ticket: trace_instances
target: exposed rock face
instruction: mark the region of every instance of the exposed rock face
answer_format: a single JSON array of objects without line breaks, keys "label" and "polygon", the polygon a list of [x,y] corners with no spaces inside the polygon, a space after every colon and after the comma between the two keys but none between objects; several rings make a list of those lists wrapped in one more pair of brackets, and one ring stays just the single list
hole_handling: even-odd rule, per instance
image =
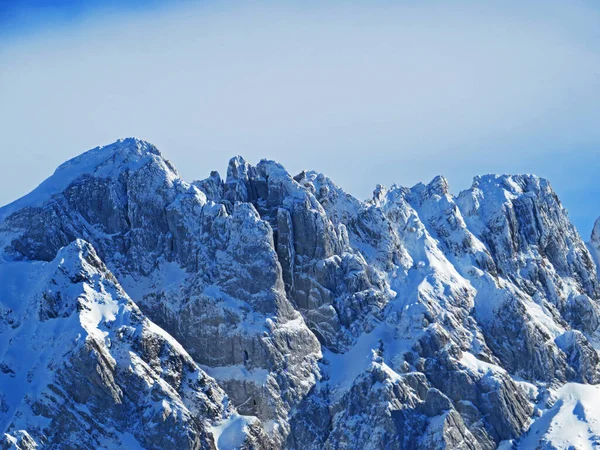
[{"label": "exposed rock face", "polygon": [[285,448],[494,449],[506,440],[518,444],[540,412],[540,400],[565,383],[599,384],[600,371],[594,337],[600,323],[600,284],[594,259],[600,251],[599,222],[588,246],[583,243],[547,181],[533,176],[477,176],[471,188],[454,197],[443,177],[409,188],[378,186],[371,201],[357,201],[322,174],[306,171],[292,178],[277,162],[262,161],[254,167],[238,156],[230,161],[225,181],[216,171],[204,180],[186,184],[153,145],[132,138],[92,150],[64,164],[33,193],[0,210],[0,321],[0,385],[14,387],[14,394],[0,396],[0,423],[5,431],[4,448],[69,447],[105,448],[136,445],[145,448]]},{"label": "exposed rock face", "polygon": [[[208,203],[205,194],[180,179],[170,164],[149,144],[135,140],[126,140],[108,147],[93,150],[59,168],[53,178],[64,178],[63,172],[87,171],[57,194],[51,195],[45,202],[20,209],[7,218],[3,229],[23,232],[22,238],[10,241],[7,251],[10,258],[47,260],[72,239],[81,237],[91,242],[130,294],[149,317],[180,341],[197,363],[207,366],[210,373],[221,381],[242,413],[275,423],[276,434],[287,432],[286,412],[309,391],[318,374],[317,360],[321,355],[318,342],[286,297],[270,225],[261,219],[251,203],[227,204]],[[239,376],[230,367],[250,376]]]},{"label": "exposed rock face", "polygon": [[591,253],[595,260],[597,268],[600,261],[600,218],[595,222],[589,246],[591,250]]},{"label": "exposed rock face", "polygon": [[[27,266],[22,263],[4,263],[0,273],[8,285],[3,289],[15,292],[15,299],[3,298],[2,357],[5,445],[12,443],[24,448],[32,447],[35,443],[52,448],[111,447],[128,447],[134,442],[146,448],[215,448],[213,437],[209,430],[235,415],[224,392],[214,380],[207,376],[177,342],[148,319],[129,298],[90,245],[82,240],[76,240],[59,251],[54,261]],[[245,440],[251,444],[255,439],[248,430]],[[266,437],[259,432],[256,436],[266,442]]]}]

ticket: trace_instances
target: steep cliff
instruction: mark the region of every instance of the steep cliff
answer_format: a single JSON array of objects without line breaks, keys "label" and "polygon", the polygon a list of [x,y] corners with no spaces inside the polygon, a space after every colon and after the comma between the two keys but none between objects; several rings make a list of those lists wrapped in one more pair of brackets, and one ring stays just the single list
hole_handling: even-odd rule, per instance
[{"label": "steep cliff", "polygon": [[[569,439],[558,439],[560,405],[585,392],[597,392],[600,375],[596,333],[600,323],[600,283],[594,258],[600,254],[599,223],[588,246],[582,241],[549,183],[533,175],[476,177],[471,188],[454,197],[443,176],[411,188],[378,186],[371,200],[359,201],[318,172],[306,171],[292,178],[280,164],[264,160],[253,166],[240,157],[230,160],[225,180],[215,171],[205,180],[186,183],[153,145],[132,138],[91,150],[64,164],[30,195],[0,209],[0,303],[5,332],[0,332],[0,382],[14,393],[0,400],[0,422],[5,430],[4,447],[48,447],[68,441],[90,448],[130,445],[128,440],[143,448],[443,448],[492,449],[509,443],[526,448],[533,442],[566,449]],[[588,414],[573,414],[567,418],[594,430]],[[588,401],[579,403],[584,411],[593,409]]]}]

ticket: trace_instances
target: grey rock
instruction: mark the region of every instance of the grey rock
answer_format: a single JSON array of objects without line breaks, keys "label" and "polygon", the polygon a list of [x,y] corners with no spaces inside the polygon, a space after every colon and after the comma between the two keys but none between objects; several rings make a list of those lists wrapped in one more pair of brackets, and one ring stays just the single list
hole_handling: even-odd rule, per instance
[{"label": "grey rock", "polygon": [[[8,431],[1,445],[7,448],[53,447],[59,441],[64,448],[125,446],[129,435],[145,448],[289,448],[490,449],[521,436],[536,417],[533,398],[521,380],[542,391],[570,382],[599,384],[599,357],[592,343],[600,322],[600,285],[596,264],[600,248],[600,220],[586,247],[547,180],[531,176],[477,176],[471,188],[454,197],[443,176],[411,188],[377,186],[370,201],[358,201],[322,174],[307,170],[294,177],[272,160],[252,165],[239,156],[230,160],[225,181],[215,171],[206,179],[187,184],[153,145],[132,138],[92,150],[64,164],[32,194],[0,209],[0,274],[17,287],[22,271],[31,271],[29,279],[43,278],[28,301],[34,302],[28,314],[19,308],[18,289],[0,290],[0,380],[25,390],[37,372],[25,370],[7,349],[14,336],[28,336],[29,330],[87,317],[104,303],[121,305],[116,313],[86,328],[88,337],[71,349],[63,340],[46,344],[64,356],[45,366],[50,378],[43,389],[17,402],[8,395],[0,396],[0,422]],[[66,326],[65,336],[76,336],[77,328]]]}]

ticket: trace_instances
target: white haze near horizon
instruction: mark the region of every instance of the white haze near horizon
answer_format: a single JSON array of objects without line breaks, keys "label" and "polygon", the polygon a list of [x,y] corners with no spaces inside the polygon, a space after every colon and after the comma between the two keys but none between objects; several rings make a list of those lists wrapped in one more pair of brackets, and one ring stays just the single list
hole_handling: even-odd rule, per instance
[{"label": "white haze near horizon", "polygon": [[410,4],[403,2],[185,2],[133,11],[91,9],[76,19],[0,35],[0,206],[28,193],[62,162],[92,147],[113,142],[120,137],[135,136],[155,143],[188,181],[206,177],[212,169],[224,174],[229,157],[240,154],[254,164],[263,157],[278,160],[293,174],[303,169],[318,169],[355,196],[369,198],[376,183],[410,185],[444,174],[455,193],[469,186],[474,175],[486,173],[533,173],[549,178],[586,241],[595,218],[600,216],[600,184],[598,180],[600,137],[600,11],[592,2],[468,2]]}]

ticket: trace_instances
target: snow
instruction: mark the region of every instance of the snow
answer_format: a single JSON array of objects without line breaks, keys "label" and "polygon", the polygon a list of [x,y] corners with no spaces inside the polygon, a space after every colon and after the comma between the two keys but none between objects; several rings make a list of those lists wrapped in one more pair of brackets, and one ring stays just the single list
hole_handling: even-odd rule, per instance
[{"label": "snow", "polygon": [[[175,261],[167,261],[161,259],[156,262],[156,269],[148,276],[142,276],[136,275],[135,277],[130,274],[119,276],[121,284],[130,297],[136,302],[140,302],[144,297],[150,293],[163,292],[167,293],[174,292],[181,292],[185,287],[191,275]],[[179,311],[182,305],[165,302],[164,306],[174,311]]]},{"label": "snow", "polygon": [[357,199],[348,194],[330,179],[324,175],[315,171],[303,171],[303,177],[299,182],[302,186],[310,185],[314,190],[315,196],[321,200],[329,218],[335,223],[345,223],[358,215],[358,213],[364,205]]},{"label": "snow", "polygon": [[[480,277],[476,277],[470,280],[477,291],[474,300],[474,309],[475,317],[483,324],[488,324],[497,319],[497,312],[502,305],[511,298],[511,292],[510,287],[506,285],[497,286],[494,279],[487,273]],[[500,288],[505,286],[505,290]]]},{"label": "snow", "polygon": [[571,449],[586,450],[597,449],[600,444],[600,386],[588,385],[573,383],[567,383],[554,393],[555,401],[553,405],[543,412],[542,416],[534,421],[527,433],[518,441],[518,448],[524,450],[532,449],[544,444],[551,444],[552,448],[558,450],[567,450]]},{"label": "snow", "polygon": [[4,263],[0,264],[0,304],[13,311],[13,315],[18,316],[22,315],[23,309],[27,307],[27,300],[30,296],[30,292],[34,291],[41,281],[39,274],[48,263],[44,262],[22,262]]},{"label": "snow", "polygon": [[[518,243],[523,248],[497,248],[486,238],[502,224],[506,211],[518,197],[527,203],[549,184],[533,176],[477,176],[472,188],[453,198],[443,177],[408,189],[394,186],[388,191],[381,188],[372,202],[363,203],[350,196],[322,174],[306,171],[298,183],[278,163],[264,160],[253,168],[240,157],[232,159],[226,183],[243,185],[249,174],[282,194],[280,208],[305,203],[312,213],[328,215],[346,252],[315,262],[315,272],[324,271],[323,264],[340,267],[349,261],[358,263],[345,272],[340,291],[350,286],[366,265],[384,287],[367,287],[384,298],[370,312],[341,328],[349,348],[342,355],[324,348],[321,369],[324,376],[315,388],[326,400],[338,401],[363,374],[377,367],[392,380],[398,379],[403,356],[429,327],[438,327],[465,350],[460,359],[464,371],[488,375],[507,372],[501,367],[478,359],[475,355],[486,349],[481,334],[487,332],[486,326],[500,320],[499,309],[508,302],[518,302],[518,312],[545,332],[566,351],[571,336],[561,310],[550,305],[584,290],[578,278],[558,274],[535,245],[522,242],[512,235],[509,244]],[[59,258],[51,262],[4,262],[0,253],[0,318],[12,325],[0,330],[0,360],[10,370],[0,373],[1,394],[8,408],[0,423],[45,426],[44,418],[34,418],[26,409],[26,396],[39,397],[53,380],[53,369],[69,358],[68,353],[91,337],[101,345],[109,362],[126,363],[132,374],[176,398],[178,394],[162,377],[163,361],[148,363],[128,345],[117,354],[111,350],[116,327],[129,333],[133,339],[150,334],[198,369],[182,345],[165,331],[146,319],[132,325],[130,318],[138,307],[82,258],[83,244],[79,242],[60,252]],[[210,297],[214,322],[226,317],[235,332],[282,340],[306,332],[306,323],[299,313],[277,316],[256,311],[254,299],[226,288],[223,279],[211,279],[211,261],[206,264],[198,258],[195,267],[183,260],[166,262],[166,256],[150,260],[151,274],[145,277],[118,264],[125,259],[110,256],[111,236],[105,235],[107,260],[134,301],[155,297],[155,305],[176,317],[187,302],[197,296]],[[32,193],[0,210],[0,221],[21,208],[41,205],[82,177],[115,178],[121,173],[155,163],[161,166],[160,175],[139,187],[140,195],[155,195],[157,186],[185,184],[151,144],[128,138],[106,147],[98,147],[64,164]],[[538,443],[549,442],[557,448],[590,448],[600,435],[600,395],[597,387],[570,383],[551,392],[552,403],[542,407],[542,413],[519,444],[521,448],[534,448]],[[169,207],[186,214],[184,232],[193,237],[196,230],[210,239],[200,219],[225,216],[225,205],[206,204],[206,196],[193,188],[182,195],[178,185],[177,192],[168,191]],[[240,239],[273,238],[272,229],[251,203],[236,203],[231,217],[240,227],[223,229],[220,238],[234,249]],[[234,449],[243,444],[247,427],[257,419],[234,413],[211,426],[218,449]],[[242,365],[203,366],[208,375],[222,382],[250,382],[262,387],[270,381],[272,366],[250,369]],[[284,389],[306,388],[305,392],[293,392],[299,399],[312,387],[313,373],[306,375],[287,365],[291,382]],[[217,268],[229,268],[236,257],[226,246],[218,246],[211,255]],[[534,404],[547,386],[536,380],[525,381],[514,378]],[[178,415],[189,406],[163,399],[152,403],[148,415],[166,410]],[[48,320],[38,320],[42,294],[58,304],[58,315]],[[117,439],[127,448],[141,448],[133,435],[117,433]],[[600,220],[589,247],[596,259],[600,253]],[[265,419],[266,430],[286,429],[285,419]],[[519,267],[513,272],[499,270],[501,262],[514,259]],[[540,271],[546,292],[538,285],[528,285]],[[12,238],[6,228],[0,232],[0,246]],[[81,271],[88,277],[85,282],[67,282]],[[186,209],[188,195],[197,195],[194,208]],[[267,204],[266,198],[259,199],[259,210]],[[497,235],[514,231],[504,226]],[[190,379],[202,374],[201,370],[193,370]],[[541,234],[558,231],[548,226]],[[440,425],[441,418],[434,419],[431,426]],[[266,251],[275,252],[270,242]],[[189,388],[190,397],[199,393]]]},{"label": "snow", "polygon": [[[53,374],[45,368],[54,361],[60,361],[61,357],[53,352],[53,348],[61,348],[63,353],[77,346],[77,341],[73,340],[73,336],[84,332],[75,317],[64,320],[39,322],[36,317],[38,308],[29,298],[29,294],[35,291],[35,283],[28,289],[21,291],[19,296],[14,297],[6,296],[6,292],[13,292],[35,273],[40,274],[39,269],[45,266],[37,263],[0,264],[0,306],[3,310],[11,305],[19,307],[11,313],[19,326],[15,328],[10,327],[0,331],[0,361],[11,370],[7,373],[0,372],[1,393],[8,408],[1,421],[5,427],[0,432],[5,432],[13,417],[26,398],[37,396],[51,381]],[[48,423],[42,416],[36,420],[40,426]],[[21,301],[20,305],[16,304],[15,299]],[[28,374],[36,374],[33,378]]]},{"label": "snow", "polygon": [[257,368],[249,370],[245,366],[239,365],[213,367],[201,365],[199,366],[210,376],[219,381],[235,380],[251,382],[261,386],[265,385],[267,383],[267,379],[269,375],[269,371],[265,369],[261,369]]},{"label": "snow", "polygon": [[490,372],[495,373],[495,372],[506,373],[504,369],[497,365],[485,362],[475,357],[472,353],[468,352],[464,352],[459,362],[474,372],[478,372],[482,374],[486,374]]},{"label": "snow", "polygon": [[100,294],[94,290],[88,285],[84,285],[83,288],[84,293],[88,298],[92,299],[88,308],[82,315],[82,321],[91,328],[95,328],[102,322],[109,322],[114,321],[121,305],[112,298],[105,295]]},{"label": "snow", "polygon": [[245,431],[248,426],[258,420],[253,416],[244,416],[237,414],[232,414],[231,416],[217,425],[210,427],[209,431],[213,434],[214,440],[218,450],[234,450],[240,448],[244,443],[246,436]]},{"label": "snow", "polygon": [[63,191],[76,180],[88,175],[93,175],[100,178],[113,178],[123,171],[128,170],[136,170],[152,160],[158,161],[165,167],[171,182],[179,177],[171,168],[166,165],[157,149],[150,144],[135,138],[126,138],[109,145],[97,147],[82,154],[64,163],[56,169],[53,175],[48,178],[29,194],[14,202],[0,208],[0,222],[14,212],[23,208],[40,206],[54,195]]},{"label": "snow", "polygon": [[134,450],[146,450],[137,440],[131,433],[117,433],[116,439],[112,440],[104,440],[102,443],[104,449],[109,450],[117,450],[121,449]]},{"label": "snow", "polygon": [[[114,332],[129,329],[133,339],[141,339],[141,333],[158,335],[170,345],[169,351],[192,361],[181,345],[167,333],[149,320],[137,318],[132,324],[131,318],[140,314],[137,309],[99,263],[95,264],[93,250],[86,242],[78,240],[61,250],[52,262],[17,262],[0,264],[0,320],[8,317],[13,325],[0,328],[0,360],[4,368],[0,372],[0,399],[6,410],[0,412],[0,435],[8,431],[12,434],[21,429],[40,430],[52,425],[54,420],[32,412],[30,405],[36,401],[45,402],[50,389],[61,389],[60,383],[55,377],[57,370],[69,365],[76,349],[92,338],[101,347],[102,356],[111,365],[125,365],[150,387],[157,384],[161,391],[170,394],[155,405],[147,404],[146,415],[154,408],[170,411],[177,417],[191,414],[185,401],[161,376],[162,368],[152,368],[133,351],[140,343],[132,346],[129,340],[115,339]],[[132,434],[114,429],[114,438],[108,438],[112,430],[107,423],[108,434],[103,438],[102,448],[142,448]],[[50,302],[58,314],[44,318],[39,314],[50,301],[42,295],[55,295]],[[82,411],[87,416],[92,415],[85,405],[74,403],[68,406],[75,415]],[[198,369],[197,376],[205,376]],[[116,346],[111,345],[111,336]]]},{"label": "snow", "polygon": [[[49,263],[39,262],[17,262],[0,264],[0,311],[10,311],[9,315],[13,320],[13,326],[0,330],[0,359],[11,371],[7,373],[0,372],[0,384],[3,388],[4,399],[9,408],[2,423],[7,426],[11,423],[10,419],[24,403],[26,397],[35,398],[52,382],[54,373],[47,368],[61,363],[67,354],[83,343],[86,335],[94,335],[103,342],[107,334],[98,328],[100,322],[114,320],[121,307],[105,289],[99,292],[90,288],[88,284],[72,284],[67,277],[69,273],[79,271],[82,266],[90,269],[89,265],[77,256],[82,250],[82,241],[77,241],[61,251],[55,260]],[[69,316],[43,321],[38,318],[43,293],[51,294],[55,291],[61,295],[57,298],[65,304],[58,308],[71,306],[73,311],[66,311]],[[87,306],[76,315],[76,305],[68,302],[77,298],[85,300]],[[38,425],[46,424],[47,420],[40,416],[35,419]],[[28,419],[15,417],[17,421],[23,422]]]},{"label": "snow", "polygon": [[128,433],[123,433],[120,437],[121,443],[123,447],[128,449],[129,450],[144,450],[144,447],[142,447],[132,434]]},{"label": "snow", "polygon": [[404,340],[397,337],[397,331],[393,324],[381,323],[372,332],[363,334],[357,341],[355,345],[343,354],[334,353],[326,349],[322,350],[325,362],[321,369],[329,376],[319,384],[319,389],[329,389],[334,399],[340,397],[351,388],[354,381],[359,375],[367,371],[373,363],[376,352],[382,349],[384,361],[388,361],[387,367],[394,366],[394,359],[410,349],[410,345],[414,342],[408,340]]},{"label": "snow", "polygon": [[258,164],[256,167],[260,173],[264,173],[270,184],[271,183],[276,183],[284,187],[286,196],[291,201],[305,200],[306,196],[306,191],[294,180],[292,178],[284,167],[280,163],[271,160],[263,159]]},{"label": "snow", "polygon": [[217,305],[226,310],[234,314],[238,317],[240,322],[238,326],[244,328],[247,332],[259,334],[265,331],[270,319],[266,318],[263,314],[256,312],[249,303],[231,296],[222,290],[220,286],[216,285],[209,285],[204,287],[202,294],[208,297],[218,300]]},{"label": "snow", "polygon": [[546,313],[545,308],[535,302],[528,299],[523,303],[527,311],[535,321],[547,331],[551,336],[556,337],[565,332],[564,328],[556,324],[552,317],[549,313]]}]

